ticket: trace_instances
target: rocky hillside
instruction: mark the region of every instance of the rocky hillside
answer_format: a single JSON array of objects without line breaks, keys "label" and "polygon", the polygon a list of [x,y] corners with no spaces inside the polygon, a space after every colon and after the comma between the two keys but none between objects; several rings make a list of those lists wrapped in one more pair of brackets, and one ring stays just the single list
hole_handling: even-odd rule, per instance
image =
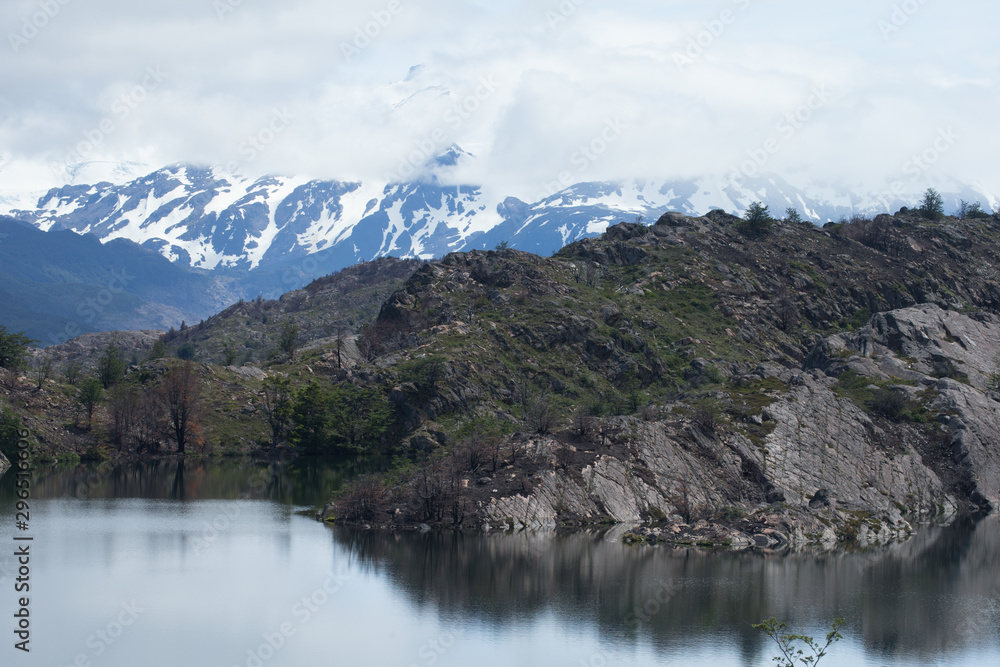
[{"label": "rocky hillside", "polygon": [[[368,522],[429,522],[548,526],[568,521],[647,521],[664,524],[637,539],[775,544],[783,541],[882,540],[911,530],[918,521],[949,515],[959,508],[989,512],[1000,500],[1000,396],[989,391],[997,371],[1000,293],[995,252],[999,231],[994,220],[928,222],[906,213],[818,229],[808,224],[781,223],[765,239],[741,235],[737,219],[715,211],[706,219],[667,214],[652,227],[621,223],[599,239],[579,241],[549,259],[510,250],[454,254],[424,267],[384,307],[368,335],[375,366],[356,369],[354,378],[388,387],[417,449],[449,450],[407,483],[376,494],[386,511],[352,512],[355,493],[328,511]],[[399,371],[441,359],[440,381],[417,383]],[[484,448],[482,423],[504,423],[521,434]]]},{"label": "rocky hillside", "polygon": [[356,265],[314,281],[302,289],[289,292],[274,300],[259,298],[238,303],[198,324],[179,331],[171,331],[164,339],[174,352],[186,347],[192,357],[200,361],[229,365],[262,362],[278,356],[281,336],[289,327],[294,327],[296,348],[307,350],[335,346],[338,338],[353,351],[353,342],[360,328],[376,316],[383,302],[404,284],[407,279],[424,263],[419,260],[401,260],[389,257]]},{"label": "rocky hillside", "polygon": [[[628,540],[772,546],[790,542],[877,542],[908,534],[919,522],[942,520],[958,511],[990,512],[1000,501],[1000,377],[1000,290],[996,254],[1000,225],[996,219],[927,221],[907,212],[824,227],[781,221],[762,234],[723,212],[702,217],[666,214],[653,225],[621,223],[599,238],[582,240],[547,258],[511,249],[455,253],[430,263],[389,263],[343,272],[275,302],[242,303],[171,338],[172,352],[194,349],[204,394],[213,400],[202,431],[204,450],[247,451],[266,442],[264,377],[287,377],[298,421],[283,438],[289,446],[395,454],[395,464],[382,476],[360,480],[326,510],[326,516],[368,525],[509,527],[611,522],[644,525],[625,536]],[[45,401],[65,407],[73,389],[57,385],[32,393],[23,386],[7,393],[11,406],[34,406],[30,424],[45,432],[47,446],[58,449],[64,414],[45,417]],[[288,324],[296,326],[304,346],[293,358],[269,353]],[[146,362],[128,373],[155,388],[165,362]],[[101,434],[82,430],[76,418],[77,452]],[[260,370],[231,356],[240,344]],[[338,324],[358,334],[335,335]],[[156,446],[170,452],[166,436]]]}]

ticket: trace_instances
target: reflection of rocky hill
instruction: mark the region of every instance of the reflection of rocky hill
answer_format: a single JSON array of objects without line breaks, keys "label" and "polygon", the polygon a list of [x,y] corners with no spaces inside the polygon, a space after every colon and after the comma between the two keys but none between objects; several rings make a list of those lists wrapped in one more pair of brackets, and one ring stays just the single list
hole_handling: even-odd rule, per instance
[{"label": "reflection of rocky hill", "polygon": [[[567,623],[597,623],[610,638],[641,636],[667,651],[706,635],[742,638],[748,658],[757,655],[763,645],[750,624],[771,616],[787,620],[797,628],[822,628],[838,615],[848,619],[850,634],[859,635],[870,653],[909,653],[922,658],[937,658],[980,641],[997,642],[1000,596],[1000,523],[991,518],[978,524],[964,523],[926,531],[907,543],[870,553],[768,554],[624,547],[592,533],[577,533],[550,538],[536,534],[386,533],[334,528],[334,541],[370,566],[388,571],[393,582],[416,602],[434,605],[442,615],[493,623],[532,619],[548,611],[564,617]],[[646,623],[633,623],[636,611],[670,598]]]}]

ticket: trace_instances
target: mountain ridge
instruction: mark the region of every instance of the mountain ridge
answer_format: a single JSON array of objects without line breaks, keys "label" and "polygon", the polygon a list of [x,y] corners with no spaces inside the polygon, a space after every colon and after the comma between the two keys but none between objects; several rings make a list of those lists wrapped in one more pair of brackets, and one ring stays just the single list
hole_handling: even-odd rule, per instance
[{"label": "mountain ridge", "polygon": [[[791,206],[806,219],[820,224],[871,210],[914,205],[918,193],[885,199],[884,193],[857,196],[825,186],[796,187],[777,175],[717,180],[708,178],[655,182],[577,182],[532,202],[501,194],[489,194],[479,185],[447,185],[437,172],[474,158],[455,145],[410,182],[384,183],[269,176],[249,180],[214,169],[175,164],[123,183],[76,184],[53,188],[40,197],[34,209],[11,210],[10,215],[46,231],[61,229],[94,234],[103,241],[125,237],[172,260],[196,268],[259,271],[309,262],[323,263],[328,272],[382,256],[427,259],[455,251],[489,248],[505,240],[510,246],[547,255],[580,238],[596,236],[613,223],[642,217],[652,222],[668,210],[698,216],[715,207],[739,214],[753,201],[763,201],[778,216]],[[945,191],[947,205],[957,207],[960,198],[995,205],[995,198],[980,188],[956,185]]]}]

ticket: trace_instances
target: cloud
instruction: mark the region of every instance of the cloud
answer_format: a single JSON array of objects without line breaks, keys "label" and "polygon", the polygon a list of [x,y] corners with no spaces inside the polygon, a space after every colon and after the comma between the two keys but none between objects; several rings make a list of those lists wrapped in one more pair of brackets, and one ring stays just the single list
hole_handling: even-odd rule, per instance
[{"label": "cloud", "polygon": [[[10,161],[53,165],[52,174],[73,157],[149,163],[235,164],[243,173],[298,173],[327,178],[379,180],[419,162],[422,154],[458,143],[478,157],[452,177],[475,180],[529,199],[568,172],[577,180],[688,177],[731,174],[765,150],[767,171],[876,189],[901,176],[910,160],[932,148],[939,131],[949,129],[960,138],[911,181],[914,192],[946,176],[1000,190],[992,112],[998,106],[997,55],[989,35],[1000,9],[983,1],[949,5],[939,1],[804,3],[787,0],[722,0],[718,3],[579,0],[519,2],[383,0],[355,2],[216,0],[135,3],[112,0],[16,0],[0,5],[0,148]],[[809,108],[817,90],[829,91],[822,103]],[[150,68],[166,75],[151,86]],[[624,129],[609,141],[608,124]]]}]

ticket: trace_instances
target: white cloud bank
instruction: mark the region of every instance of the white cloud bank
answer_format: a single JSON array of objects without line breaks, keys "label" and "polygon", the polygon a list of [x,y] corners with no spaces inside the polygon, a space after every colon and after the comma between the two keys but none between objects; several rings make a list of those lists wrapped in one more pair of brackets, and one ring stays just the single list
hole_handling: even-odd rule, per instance
[{"label": "white cloud bank", "polygon": [[[838,3],[805,3],[800,0],[633,1],[569,0],[411,0],[266,2],[262,0],[8,0],[0,5],[0,151],[9,167],[0,171],[0,192],[59,178],[65,166],[81,159],[136,162],[155,168],[175,161],[230,166],[248,174],[275,172],[326,178],[380,180],[455,142],[480,158],[452,176],[531,199],[563,180],[658,179],[732,175],[757,169],[781,174],[793,182],[840,183],[874,192],[900,181],[913,193],[948,178],[1000,191],[995,125],[1000,57],[993,34],[1000,9],[994,2],[925,0],[844,0]],[[955,139],[942,151],[942,131]]]}]

